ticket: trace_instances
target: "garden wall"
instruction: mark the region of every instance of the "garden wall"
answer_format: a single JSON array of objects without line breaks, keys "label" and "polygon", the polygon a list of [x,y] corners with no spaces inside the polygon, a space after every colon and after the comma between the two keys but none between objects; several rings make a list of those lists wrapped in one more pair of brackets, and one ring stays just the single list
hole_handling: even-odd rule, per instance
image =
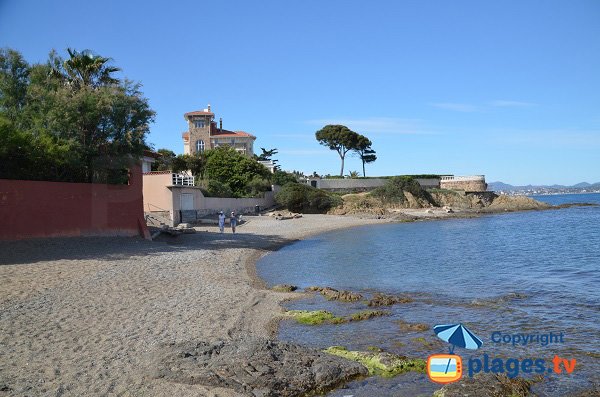
[{"label": "garden wall", "polygon": [[0,240],[12,240],[47,237],[96,236],[130,236],[141,235],[149,239],[149,234],[144,220],[142,190],[142,175],[140,166],[136,166],[131,171],[129,185],[116,185],[15,180],[0,180],[0,218],[2,225],[0,229]]}]

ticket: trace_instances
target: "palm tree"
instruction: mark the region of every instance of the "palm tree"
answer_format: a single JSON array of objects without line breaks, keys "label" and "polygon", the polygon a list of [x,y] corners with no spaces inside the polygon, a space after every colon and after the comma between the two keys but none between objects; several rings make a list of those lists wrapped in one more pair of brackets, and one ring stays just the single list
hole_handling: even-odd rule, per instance
[{"label": "palm tree", "polygon": [[54,75],[64,80],[66,84],[76,89],[87,87],[96,88],[102,86],[114,85],[119,83],[118,79],[112,77],[111,74],[121,70],[116,67],[107,65],[112,59],[93,54],[90,50],[77,51],[70,48],[66,49],[70,58],[62,62],[62,70],[58,70],[55,66],[52,71]]}]

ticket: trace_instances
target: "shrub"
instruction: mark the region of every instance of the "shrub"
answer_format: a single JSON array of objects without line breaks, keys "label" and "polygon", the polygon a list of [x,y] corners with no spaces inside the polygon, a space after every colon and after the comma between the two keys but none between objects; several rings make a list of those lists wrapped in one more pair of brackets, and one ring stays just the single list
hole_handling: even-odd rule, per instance
[{"label": "shrub", "polygon": [[406,198],[403,192],[405,191],[410,193],[415,197],[426,201],[432,204],[434,201],[430,194],[420,186],[420,185],[412,176],[397,176],[389,179],[384,186],[379,187],[372,191],[371,194],[372,195],[387,203],[405,203]]},{"label": "shrub", "polygon": [[247,184],[248,195],[254,197],[258,196],[267,191],[271,191],[271,182],[267,179],[259,177],[255,177]]},{"label": "shrub", "polygon": [[284,186],[288,183],[295,183],[297,182],[297,178],[294,174],[283,171],[277,170],[273,173],[272,177],[272,181],[274,185]]},{"label": "shrub", "polygon": [[216,180],[210,180],[206,189],[210,197],[232,197],[233,193],[231,188],[226,184]]},{"label": "shrub", "polygon": [[288,183],[276,194],[275,198],[277,203],[285,207],[290,211],[310,213],[325,213],[331,208],[342,204],[342,200],[337,196],[304,184],[296,183]]}]

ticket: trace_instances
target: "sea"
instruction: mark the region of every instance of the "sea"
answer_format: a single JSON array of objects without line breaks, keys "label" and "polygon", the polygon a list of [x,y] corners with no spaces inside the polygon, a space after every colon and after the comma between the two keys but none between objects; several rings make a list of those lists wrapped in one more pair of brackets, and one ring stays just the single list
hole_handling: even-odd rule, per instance
[{"label": "sea", "polygon": [[[465,377],[475,373],[478,360],[500,358],[506,365],[511,358],[511,374],[516,374],[514,361],[518,360],[517,376],[532,377],[521,370],[523,361],[541,359],[545,361],[544,380],[535,384],[531,390],[538,396],[562,396],[589,390],[600,385],[600,206],[573,206],[567,208],[486,215],[469,219],[453,219],[363,226],[320,234],[284,247],[262,258],[257,265],[258,274],[270,285],[287,283],[304,288],[311,286],[325,286],[362,293],[368,300],[375,292],[409,297],[412,301],[378,309],[388,310],[391,315],[363,321],[334,325],[301,325],[292,320],[281,321],[279,339],[321,349],[331,346],[344,346],[351,350],[367,351],[376,348],[405,356],[425,359],[434,354],[448,354],[450,345],[436,336],[433,326],[443,324],[463,324],[484,343],[477,351],[457,347],[453,353],[462,356]],[[426,374],[406,373],[393,378],[371,377],[351,383],[331,392],[327,396],[428,396],[442,386],[430,381]],[[310,298],[285,303],[286,309],[328,310],[339,316],[367,309],[365,302],[349,303],[326,300],[317,293]],[[531,196],[537,200],[555,205],[571,203],[600,203],[600,194]],[[554,374],[552,361],[556,357],[577,361],[571,373]],[[415,323],[428,330],[414,330]]]}]

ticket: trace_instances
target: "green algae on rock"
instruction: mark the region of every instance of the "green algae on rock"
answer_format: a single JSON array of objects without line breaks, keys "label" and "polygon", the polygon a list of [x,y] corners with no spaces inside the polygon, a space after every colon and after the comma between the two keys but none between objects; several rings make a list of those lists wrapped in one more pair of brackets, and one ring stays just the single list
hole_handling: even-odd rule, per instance
[{"label": "green algae on rock", "polygon": [[280,284],[272,287],[271,289],[276,292],[293,292],[297,290],[298,288],[297,286],[286,284]]},{"label": "green algae on rock", "polygon": [[299,323],[307,325],[318,325],[326,323],[331,324],[340,324],[371,319],[375,317],[386,316],[390,314],[389,312],[378,310],[366,310],[357,312],[347,317],[338,317],[332,314],[331,312],[323,310],[310,311],[304,310],[291,310],[286,312],[286,315],[295,319]]},{"label": "green algae on rock", "polygon": [[331,322],[339,318],[334,316],[331,312],[323,310],[310,311],[304,310],[291,310],[286,312],[286,316],[287,315],[295,319],[299,323],[309,325],[317,325],[322,324],[326,322]]},{"label": "green algae on rock", "polygon": [[370,375],[376,375],[384,377],[393,377],[400,374],[411,371],[426,373],[426,361],[422,359],[413,359],[385,352],[372,352],[350,351],[341,346],[333,346],[324,350],[324,352],[358,362],[365,366],[368,370]]},{"label": "green algae on rock", "polygon": [[354,321],[358,321],[367,320],[375,317],[388,316],[390,315],[390,313],[386,311],[378,310],[365,310],[354,313],[348,317],[347,321],[353,322]]}]

